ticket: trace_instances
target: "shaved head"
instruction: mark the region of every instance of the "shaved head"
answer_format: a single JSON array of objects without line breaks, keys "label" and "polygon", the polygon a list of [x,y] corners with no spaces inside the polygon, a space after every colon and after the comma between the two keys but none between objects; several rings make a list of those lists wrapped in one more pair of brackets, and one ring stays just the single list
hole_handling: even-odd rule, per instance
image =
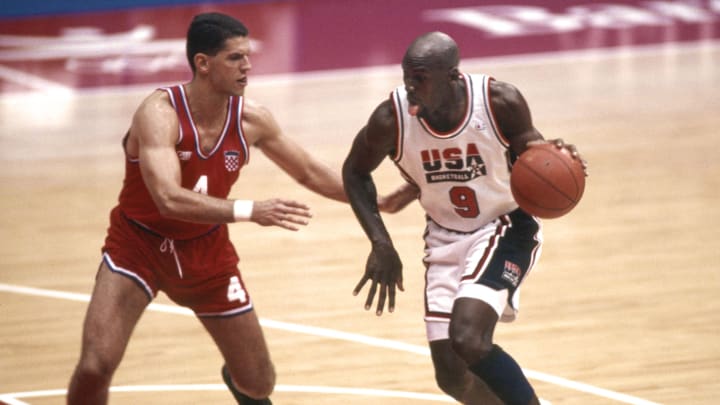
[{"label": "shaved head", "polygon": [[404,67],[414,68],[423,67],[431,69],[451,69],[457,67],[459,63],[459,53],[457,44],[451,37],[444,33],[440,32],[429,32],[416,38],[408,48],[404,56],[402,63]]},{"label": "shaved head", "polygon": [[457,44],[451,37],[444,33],[435,31],[423,34],[415,39],[408,48],[402,60],[403,79],[408,98],[410,114],[419,116],[427,119],[432,115],[436,115],[436,128],[447,127],[437,119],[437,115],[444,115],[442,119],[451,119],[455,124],[454,110],[450,112],[445,111],[451,106],[464,105],[465,101],[465,82],[458,69],[459,61],[459,52]]}]

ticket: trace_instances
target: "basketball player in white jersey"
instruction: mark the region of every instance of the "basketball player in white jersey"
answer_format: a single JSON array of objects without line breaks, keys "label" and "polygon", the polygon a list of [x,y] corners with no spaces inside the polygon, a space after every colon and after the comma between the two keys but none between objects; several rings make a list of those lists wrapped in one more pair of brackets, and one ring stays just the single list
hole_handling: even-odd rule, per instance
[{"label": "basketball player in white jersey", "polygon": [[[404,85],[394,90],[390,98],[379,105],[357,135],[343,168],[344,186],[356,215],[372,244],[364,275],[354,290],[355,295],[371,280],[365,308],[370,310],[379,285],[376,315],[381,315],[387,298],[390,313],[394,310],[396,289],[403,290],[402,263],[377,209],[375,188],[371,174],[387,156],[391,158],[407,181],[415,185],[394,197],[399,207],[417,197],[427,215],[425,263],[426,269],[425,316],[426,330],[439,387],[458,401],[467,404],[486,404],[493,400],[515,405],[539,404],[538,398],[516,361],[492,341],[497,321],[513,321],[518,309],[519,287],[539,257],[542,244],[541,222],[518,208],[509,188],[510,171],[513,159],[535,143],[547,142],[533,125],[526,101],[515,87],[484,75],[463,74],[458,70],[459,50],[453,39],[439,31],[419,36],[409,47],[402,61]],[[554,139],[557,148],[568,148],[574,157],[582,161],[574,146]]]}]

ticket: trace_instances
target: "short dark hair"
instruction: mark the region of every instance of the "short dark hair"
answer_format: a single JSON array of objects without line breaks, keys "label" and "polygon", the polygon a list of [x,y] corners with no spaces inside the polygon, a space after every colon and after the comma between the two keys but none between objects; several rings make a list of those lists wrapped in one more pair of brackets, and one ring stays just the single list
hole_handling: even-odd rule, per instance
[{"label": "short dark hair", "polygon": [[195,73],[195,67],[193,61],[195,54],[200,53],[204,53],[213,56],[223,49],[226,39],[239,36],[247,37],[249,33],[247,27],[240,21],[230,16],[221,13],[213,12],[196,15],[190,24],[187,32],[186,45],[186,53],[191,69]]}]

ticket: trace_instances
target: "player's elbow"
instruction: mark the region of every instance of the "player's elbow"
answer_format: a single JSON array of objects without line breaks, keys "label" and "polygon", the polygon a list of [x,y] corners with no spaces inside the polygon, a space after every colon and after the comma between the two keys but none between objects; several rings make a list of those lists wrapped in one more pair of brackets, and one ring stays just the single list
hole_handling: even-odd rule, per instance
[{"label": "player's elbow", "polygon": [[358,175],[357,171],[355,167],[354,162],[350,157],[344,163],[341,170],[341,174],[344,182],[345,183],[351,182],[357,179]]},{"label": "player's elbow", "polygon": [[160,215],[163,217],[168,218],[174,218],[175,216],[175,212],[172,208],[171,204],[169,204],[162,202],[164,203],[156,203],[156,206]]},{"label": "player's elbow", "polygon": [[167,218],[177,218],[179,210],[180,204],[179,199],[170,192],[156,192],[153,196],[153,200],[160,215]]},{"label": "player's elbow", "polygon": [[304,174],[296,176],[294,178],[297,183],[306,188],[312,188],[313,181],[312,183],[312,181],[313,177],[309,174],[308,173],[304,173]]},{"label": "player's elbow", "polygon": [[358,170],[356,166],[350,161],[346,161],[342,169],[342,179],[345,190],[348,193],[360,186],[364,183],[373,181],[370,173]]}]

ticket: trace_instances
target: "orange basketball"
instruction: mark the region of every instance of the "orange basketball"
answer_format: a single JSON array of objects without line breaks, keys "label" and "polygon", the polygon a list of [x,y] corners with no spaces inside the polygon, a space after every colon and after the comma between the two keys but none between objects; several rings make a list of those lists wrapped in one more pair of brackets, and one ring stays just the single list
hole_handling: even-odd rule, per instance
[{"label": "orange basketball", "polygon": [[513,165],[511,175],[511,191],[520,208],[532,215],[543,218],[555,218],[565,215],[575,207],[582,197],[585,186],[585,176],[583,167],[579,159],[574,159],[566,148],[559,148],[551,143],[545,143],[532,146],[522,153]]}]

